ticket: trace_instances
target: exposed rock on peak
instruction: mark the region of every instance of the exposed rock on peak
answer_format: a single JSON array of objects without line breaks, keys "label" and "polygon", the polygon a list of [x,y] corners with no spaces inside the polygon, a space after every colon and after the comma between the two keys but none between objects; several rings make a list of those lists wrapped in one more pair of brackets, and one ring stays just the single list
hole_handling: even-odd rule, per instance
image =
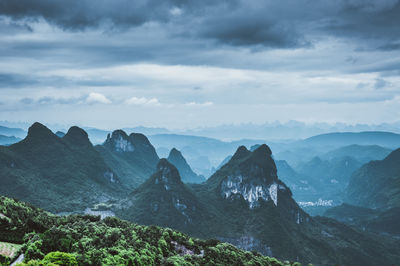
[{"label": "exposed rock on peak", "polygon": [[232,159],[220,170],[215,173],[207,182],[211,184],[215,184],[217,189],[223,198],[233,200],[239,198],[243,198],[248,204],[250,208],[254,208],[260,206],[261,201],[271,201],[277,207],[279,200],[279,194],[292,196],[289,188],[282,182],[278,179],[276,166],[271,156],[272,152],[268,146],[263,144],[252,152],[247,150],[244,146],[239,147]]},{"label": "exposed rock on peak", "polygon": [[162,158],[157,165],[157,170],[156,174],[157,176],[155,182],[158,183],[156,182],[164,183],[164,185],[167,185],[171,183],[181,183],[181,181],[179,173],[176,167],[172,164],[166,159]]},{"label": "exposed rock on peak", "polygon": [[111,137],[109,133],[104,144],[104,146],[105,146],[114,150],[118,152],[133,152],[135,149],[128,136],[123,130],[116,130],[112,132]]},{"label": "exposed rock on peak", "polygon": [[154,148],[148,140],[147,137],[142,134],[133,133],[128,136],[123,130],[116,130],[109,134],[108,134],[107,138],[103,145],[98,145],[95,147],[100,153],[108,165],[120,179],[121,183],[129,189],[137,188],[141,184],[151,175],[156,171],[156,168],[159,158]]},{"label": "exposed rock on peak", "polygon": [[127,210],[122,211],[120,215],[123,217],[134,220],[139,223],[148,224],[154,224],[155,219],[158,225],[182,228],[194,228],[196,222],[201,222],[201,215],[206,211],[201,209],[200,205],[192,191],[181,181],[179,173],[176,167],[163,158],[159,160],[156,168],[156,172],[144,183],[132,192],[130,205]]}]

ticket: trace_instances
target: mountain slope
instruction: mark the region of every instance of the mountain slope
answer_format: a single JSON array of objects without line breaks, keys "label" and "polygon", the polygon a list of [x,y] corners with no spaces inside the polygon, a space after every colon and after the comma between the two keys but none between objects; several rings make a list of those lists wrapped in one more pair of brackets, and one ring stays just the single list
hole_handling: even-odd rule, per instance
[{"label": "mountain slope", "polygon": [[121,192],[118,179],[108,167],[90,142],[86,133],[81,128],[71,127],[67,134],[62,138],[58,137],[42,124],[34,123],[29,129],[27,137],[20,142],[7,147],[0,147],[0,193],[25,200],[54,212],[84,209],[88,205],[109,199]]},{"label": "mountain slope", "polygon": [[116,130],[107,136],[107,138],[103,145],[97,145],[95,148],[101,155],[107,164],[119,177],[122,185],[130,190],[137,187],[142,183],[155,171],[157,163],[159,159],[157,154],[154,148],[144,134],[133,133],[128,136],[123,130]]},{"label": "mountain slope", "polygon": [[347,204],[342,204],[342,205],[331,208],[327,210],[324,214],[324,216],[333,218],[341,222],[360,228],[360,229],[372,232],[400,236],[400,227],[398,223],[400,216],[400,208],[398,207],[387,210],[375,209],[371,209],[349,205]]},{"label": "mountain slope", "polygon": [[157,165],[157,170],[148,180],[132,192],[128,199],[128,202],[123,202],[130,207],[116,213],[120,216],[139,223],[149,225],[154,224],[167,227],[178,228],[187,231],[195,230],[198,223],[207,218],[205,217],[206,209],[201,206],[193,192],[182,182],[178,171],[175,166],[165,159],[161,159]]},{"label": "mountain slope", "polygon": [[[71,216],[61,217],[52,215],[30,205],[8,198],[0,196],[0,241],[25,242],[21,252],[24,252],[26,265],[162,265],[255,265],[288,266],[292,263],[283,263],[273,258],[266,257],[256,253],[247,252],[238,249],[228,244],[213,240],[205,240],[195,239],[171,229],[152,226],[142,226],[117,219],[109,217],[103,220],[95,216]],[[0,255],[0,264],[9,266],[10,260]]]},{"label": "mountain slope", "polygon": [[174,148],[170,151],[168,158],[166,159],[171,163],[177,168],[184,183],[201,183],[205,181],[205,178],[202,176],[200,176],[193,172],[193,171],[181,153],[181,152]]},{"label": "mountain slope", "polygon": [[378,161],[372,161],[364,165],[352,175],[347,191],[347,198],[349,202],[354,205],[370,208],[382,208],[387,209],[395,207],[400,207],[400,149],[397,149],[389,154],[384,160]]},{"label": "mountain slope", "polygon": [[252,152],[240,146],[229,162],[220,169],[205,182],[201,184],[186,185],[181,182],[177,169],[164,159],[160,160],[158,169],[152,177],[132,193],[129,198],[119,203],[116,213],[129,220],[145,224],[165,225],[197,237],[214,238],[231,243],[238,247],[259,252],[285,259],[324,265],[340,264],[345,265],[375,265],[391,263],[399,259],[398,253],[399,249],[394,247],[391,239],[382,238],[367,234],[328,218],[311,218],[294,201],[290,190],[278,177],[271,151],[268,146],[262,145]]}]

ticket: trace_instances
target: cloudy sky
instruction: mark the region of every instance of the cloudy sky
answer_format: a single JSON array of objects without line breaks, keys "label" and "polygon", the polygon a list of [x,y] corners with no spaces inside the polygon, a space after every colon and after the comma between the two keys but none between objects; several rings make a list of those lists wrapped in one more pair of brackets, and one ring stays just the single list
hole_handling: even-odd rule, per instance
[{"label": "cloudy sky", "polygon": [[400,120],[400,0],[201,0],[0,0],[0,120],[86,125],[106,128],[127,127],[141,125],[174,128],[187,128],[233,123],[299,120],[306,122],[380,123]]}]

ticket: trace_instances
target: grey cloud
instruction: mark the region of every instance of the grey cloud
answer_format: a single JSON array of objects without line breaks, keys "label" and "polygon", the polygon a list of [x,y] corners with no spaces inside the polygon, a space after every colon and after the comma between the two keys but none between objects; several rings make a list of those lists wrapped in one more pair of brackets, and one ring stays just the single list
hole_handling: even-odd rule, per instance
[{"label": "grey cloud", "polygon": [[[169,0],[164,1],[150,0],[101,0],[97,1],[87,0],[54,1],[50,0],[22,0],[16,1],[0,0],[0,14],[11,17],[17,20],[33,20],[41,18],[66,30],[82,30],[93,27],[101,27],[105,24],[110,24],[109,30],[117,30],[142,25],[147,22],[160,22],[169,33],[187,37],[212,39],[220,43],[236,46],[251,46],[258,45],[270,47],[300,47],[309,46],[313,40],[312,36],[336,35],[344,37],[377,39],[378,47],[387,45],[391,41],[395,40],[400,33],[400,4],[398,0],[384,0],[380,1],[364,0],[318,0],[314,1],[304,0],[291,1],[287,0],[276,1],[248,0],[221,1]],[[178,8],[182,11],[177,15],[172,12],[173,8]]]},{"label": "grey cloud", "polygon": [[400,50],[400,43],[390,43],[386,44],[382,46],[381,46],[377,48],[383,51],[387,51]]},{"label": "grey cloud", "polygon": [[385,87],[391,84],[385,80],[381,78],[377,78],[375,81],[374,88],[376,89],[380,89]]},{"label": "grey cloud", "polygon": [[60,97],[54,97],[46,96],[38,99],[31,98],[27,97],[20,99],[19,102],[26,105],[46,105],[63,104],[67,105],[83,103],[86,98],[86,96],[76,97],[64,97],[66,98]]},{"label": "grey cloud", "polygon": [[19,102],[26,105],[29,105],[35,102],[34,99],[25,97],[26,98],[22,98]]},{"label": "grey cloud", "polygon": [[78,97],[62,98],[58,98],[50,97],[46,96],[46,97],[39,98],[36,102],[39,104],[64,104],[68,105],[73,104],[77,104],[82,103],[85,99],[87,97]]},{"label": "grey cloud", "polygon": [[9,73],[0,73],[0,88],[8,87],[12,88],[19,87],[27,87],[34,85],[38,83],[35,79],[28,76],[24,75]]},{"label": "grey cloud", "polygon": [[295,32],[293,27],[287,26],[279,23],[261,20],[260,21],[254,20],[247,20],[247,18],[242,18],[238,19],[234,18],[228,18],[219,23],[218,19],[209,21],[207,26],[200,32],[200,36],[215,39],[219,42],[236,46],[245,46],[260,45],[270,47],[296,47],[309,45],[309,43],[303,40],[302,36]]},{"label": "grey cloud", "polygon": [[[23,18],[35,19],[41,17],[49,22],[57,25],[65,29],[83,29],[89,27],[96,27],[107,20],[117,25],[138,25],[143,23],[148,20],[157,13],[158,9],[154,10],[152,7],[156,3],[152,1],[136,0],[138,1],[118,0],[110,1],[102,0],[98,1],[80,0],[61,1],[43,0],[32,1],[26,0],[13,1],[3,0],[0,3],[0,9],[2,14],[18,19]],[[160,14],[157,14],[161,20]]]}]

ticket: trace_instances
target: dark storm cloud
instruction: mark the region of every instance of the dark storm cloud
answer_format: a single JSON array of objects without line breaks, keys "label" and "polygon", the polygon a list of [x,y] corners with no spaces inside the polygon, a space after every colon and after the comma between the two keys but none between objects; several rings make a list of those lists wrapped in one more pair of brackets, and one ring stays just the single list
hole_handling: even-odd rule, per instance
[{"label": "dark storm cloud", "polygon": [[343,1],[338,11],[330,15],[330,19],[331,19],[325,27],[327,31],[333,34],[355,38],[377,39],[381,38],[389,40],[397,39],[400,32],[400,1],[396,0],[370,1],[372,0],[359,0],[357,1]]},{"label": "dark storm cloud", "polygon": [[384,45],[380,47],[378,47],[378,48],[383,51],[389,51],[400,50],[400,43],[389,43]]},{"label": "dark storm cloud", "polygon": [[161,7],[155,8],[155,1],[151,1],[137,0],[133,1],[123,0],[115,0],[111,1],[101,0],[97,1],[83,0],[58,1],[48,0],[38,0],[34,1],[26,0],[2,0],[0,3],[0,9],[2,14],[18,19],[23,18],[29,18],[33,19],[42,17],[49,22],[66,29],[83,29],[87,27],[95,27],[108,20],[116,25],[138,25],[152,19],[152,17],[162,20],[165,16],[165,12],[161,12],[168,4],[161,4]]},{"label": "dark storm cloud", "polygon": [[260,45],[275,47],[289,47],[306,46],[310,44],[306,37],[315,34],[320,35],[329,34],[355,38],[380,38],[394,40],[400,33],[400,1],[392,0],[373,1],[369,0],[325,0],[313,1],[305,0],[291,1],[287,0],[275,1],[248,0],[220,1],[168,0],[164,1],[150,0],[100,0],[96,1],[86,0],[55,1],[51,0],[0,0],[0,14],[17,19],[34,19],[41,18],[66,30],[83,30],[89,27],[98,27],[104,24],[110,23],[112,28],[117,29],[136,26],[153,21],[171,25],[181,34],[198,38],[207,38],[214,39],[221,43],[244,46]]},{"label": "dark storm cloud", "polygon": [[203,27],[199,34],[200,36],[215,39],[222,43],[238,46],[242,46],[261,45],[271,47],[295,47],[309,45],[294,29],[294,27],[273,21],[259,20],[249,19],[245,17],[235,18],[234,16],[222,19],[213,19],[207,22],[207,25]]}]

